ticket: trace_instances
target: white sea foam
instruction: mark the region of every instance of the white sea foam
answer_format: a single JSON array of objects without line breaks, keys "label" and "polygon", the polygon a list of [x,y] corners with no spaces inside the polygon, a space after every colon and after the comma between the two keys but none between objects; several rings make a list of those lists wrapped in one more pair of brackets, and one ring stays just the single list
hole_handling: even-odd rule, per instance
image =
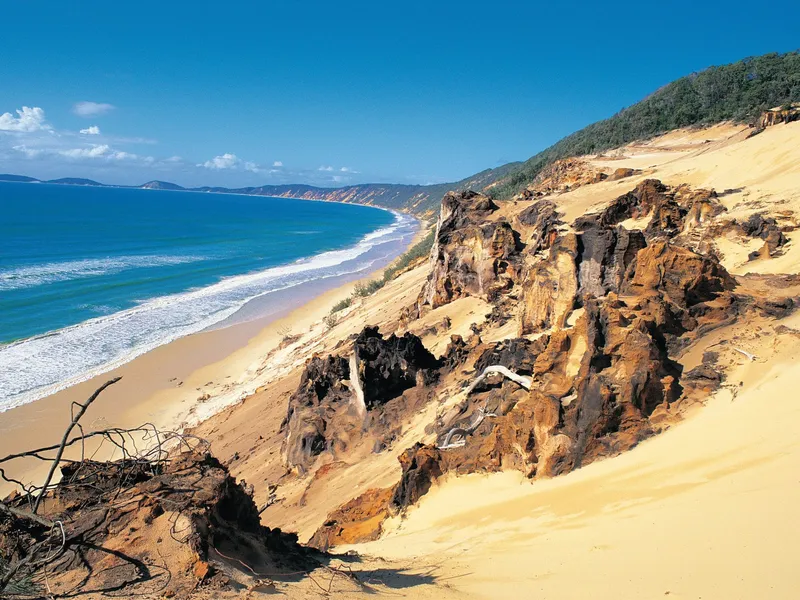
[{"label": "white sea foam", "polygon": [[366,235],[357,245],[345,249],[327,252],[289,264],[254,273],[229,277],[207,287],[148,300],[132,308],[109,315],[92,319],[76,325],[0,347],[0,411],[32,401],[116,367],[154,348],[216,324],[230,316],[246,303],[254,298],[306,282],[361,271],[381,257],[368,259],[368,252],[377,246],[409,237],[416,228],[415,219],[397,214],[394,224]]},{"label": "white sea foam", "polygon": [[206,260],[201,256],[193,256],[133,255],[107,258],[99,258],[47,263],[39,265],[0,270],[0,291],[34,287],[45,284],[82,278],[112,274],[131,269],[146,267],[157,267],[181,264]]}]

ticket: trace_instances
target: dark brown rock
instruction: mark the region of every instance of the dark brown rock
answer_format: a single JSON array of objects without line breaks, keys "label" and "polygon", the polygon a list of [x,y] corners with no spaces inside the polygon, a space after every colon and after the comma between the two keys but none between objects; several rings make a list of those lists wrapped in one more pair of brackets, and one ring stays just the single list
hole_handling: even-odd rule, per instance
[{"label": "dark brown rock", "polygon": [[521,246],[518,236],[507,221],[486,219],[498,208],[487,196],[468,192],[458,194],[451,192],[444,196],[431,257],[431,274],[417,302],[417,313],[427,306],[433,309],[465,296],[476,296],[492,300],[512,286],[519,270],[519,253]]},{"label": "dark brown rock", "polygon": [[[327,451],[335,456],[348,451],[367,436],[379,436],[378,447],[386,444],[383,438],[399,425],[395,419],[385,419],[383,414],[372,415],[408,390],[417,386],[429,386],[437,379],[440,363],[424,346],[418,337],[408,332],[400,337],[393,334],[384,340],[377,328],[368,326],[353,340],[353,358],[357,371],[352,373],[350,357],[330,355],[324,358],[315,356],[307,362],[298,388],[289,400],[287,416],[282,425],[285,436],[283,447],[284,461],[288,467],[305,472],[320,454]],[[363,397],[356,394],[355,377]]]},{"label": "dark brown rock", "polygon": [[523,228],[529,228],[531,232],[529,238],[525,240],[526,246],[526,252],[535,253],[549,248],[558,236],[558,228],[562,223],[554,203],[548,200],[540,200],[522,211],[516,218],[516,222]]},{"label": "dark brown rock", "polygon": [[354,342],[354,347],[365,404],[368,410],[402,394],[405,390],[415,386],[420,382],[424,385],[429,385],[437,375],[436,370],[440,367],[440,363],[424,346],[419,338],[409,332],[400,337],[393,334],[384,340],[377,327],[365,327]]},{"label": "dark brown rock", "polygon": [[631,168],[617,168],[608,178],[609,181],[614,181],[629,177],[630,177],[641,172],[640,170]]},{"label": "dark brown rock", "polygon": [[399,458],[403,472],[400,481],[394,489],[391,504],[394,509],[403,509],[416,503],[428,491],[435,480],[442,475],[441,463],[442,459],[440,451],[433,447],[417,443],[402,454]]}]

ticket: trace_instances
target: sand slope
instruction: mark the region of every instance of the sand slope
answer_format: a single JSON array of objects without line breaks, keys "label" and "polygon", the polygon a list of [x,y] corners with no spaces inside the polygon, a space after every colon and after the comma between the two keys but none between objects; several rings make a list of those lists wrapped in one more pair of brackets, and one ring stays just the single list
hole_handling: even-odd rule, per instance
[{"label": "sand slope", "polygon": [[[739,395],[723,389],[693,418],[622,456],[593,464],[566,476],[532,484],[516,473],[452,478],[427,495],[383,540],[358,547],[357,551],[418,567],[436,564],[437,588],[444,585],[456,596],[487,598],[662,598],[796,598],[800,579],[796,551],[800,530],[796,509],[800,500],[800,403],[795,390],[800,389],[800,338],[795,335],[774,344],[775,338],[762,340],[761,351],[768,355],[751,364],[745,358],[729,379],[744,382]],[[800,318],[794,317],[784,324],[799,327]]]}]

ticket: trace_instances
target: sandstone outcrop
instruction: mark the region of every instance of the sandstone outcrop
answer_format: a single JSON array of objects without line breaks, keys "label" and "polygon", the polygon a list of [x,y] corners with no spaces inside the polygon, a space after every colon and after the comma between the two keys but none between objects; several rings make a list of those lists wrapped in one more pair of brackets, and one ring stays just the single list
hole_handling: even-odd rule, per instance
[{"label": "sandstone outcrop", "polygon": [[[500,324],[513,317],[519,324],[519,337],[484,344],[479,327],[468,340],[454,335],[442,358],[439,373],[449,387],[441,387],[433,376],[429,388],[445,405],[425,431],[436,436],[436,442],[415,444],[400,455],[401,478],[390,494],[371,491],[330,517],[328,527],[318,532],[321,545],[376,536],[378,520],[416,503],[443,474],[518,470],[532,478],[552,477],[627,450],[671,424],[684,405],[704,398],[723,383],[712,356],[686,373],[675,357],[697,337],[754,311],[765,316],[785,316],[800,303],[792,297],[778,303],[738,293],[736,279],[722,266],[708,241],[725,210],[713,190],[669,187],[653,179],[644,181],[597,212],[564,224],[553,202],[545,198],[534,200],[508,222],[497,218],[498,209],[488,198],[475,194],[449,194],[444,201],[431,260],[432,271],[416,307],[442,305],[469,294],[492,301]],[[756,215],[741,227],[743,232],[778,247],[786,242],[776,221]],[[505,368],[525,379],[523,384],[502,377],[502,369],[474,386],[470,384],[489,367]],[[504,243],[492,246],[482,231],[496,232],[502,222]],[[454,378],[462,386],[457,398],[452,398]]]},{"label": "sandstone outcrop", "polygon": [[565,158],[554,162],[542,170],[527,189],[522,194],[519,198],[526,199],[537,196],[568,192],[582,186],[600,182],[608,178],[607,174],[601,170],[595,168],[582,158]]},{"label": "sandstone outcrop", "polygon": [[616,168],[608,177],[608,181],[615,181],[635,175],[641,172],[639,169],[627,168]]},{"label": "sandstone outcrop", "polygon": [[387,422],[382,417],[384,407],[411,388],[429,386],[436,380],[441,364],[422,344],[417,336],[407,333],[400,337],[393,334],[384,339],[377,328],[368,326],[355,338],[350,356],[314,356],[307,363],[298,388],[289,399],[287,415],[282,425],[286,437],[283,446],[284,463],[289,467],[305,472],[319,455],[326,452],[336,456],[347,451],[370,435],[375,436],[390,435],[392,427],[401,425],[398,418]]},{"label": "sandstone outcrop", "polygon": [[317,530],[307,544],[322,551],[326,551],[331,547],[344,544],[361,543],[377,539],[382,531],[382,523],[390,514],[389,508],[394,492],[392,488],[386,489],[372,489],[345,504],[329,515],[324,524]]},{"label": "sandstone outcrop", "polygon": [[498,207],[486,196],[467,191],[462,193],[451,192],[444,196],[431,255],[431,274],[417,302],[417,314],[421,313],[425,307],[435,308],[464,296],[477,296],[492,300],[511,287],[518,276],[520,267],[519,256],[521,244],[517,234],[506,220],[490,218]]},{"label": "sandstone outcrop", "polygon": [[771,257],[788,241],[773,217],[766,217],[759,212],[750,216],[747,221],[740,224],[741,229],[747,236],[760,238],[766,242],[761,251],[757,251],[751,254],[749,258],[752,260],[761,256]]}]

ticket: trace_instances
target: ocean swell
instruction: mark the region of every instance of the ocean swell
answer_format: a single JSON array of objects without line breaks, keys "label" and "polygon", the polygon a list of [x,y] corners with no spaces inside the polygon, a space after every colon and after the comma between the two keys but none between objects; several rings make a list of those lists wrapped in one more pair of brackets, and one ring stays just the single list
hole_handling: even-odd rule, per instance
[{"label": "ocean swell", "polygon": [[23,289],[56,282],[111,274],[135,268],[169,266],[206,260],[201,256],[187,256],[135,255],[109,258],[98,258],[59,262],[0,270],[0,291],[7,290]]},{"label": "ocean swell", "polygon": [[[370,256],[370,251],[386,244],[410,238],[416,228],[416,220],[404,215],[396,215],[394,223],[364,236],[356,245],[345,249],[326,252],[288,264],[248,274],[228,277],[207,287],[147,300],[132,308],[41,335],[0,346],[0,412],[34,400],[117,367],[150,350],[184,336],[201,331],[227,318],[252,299],[310,281],[334,277],[367,269],[383,256]],[[42,266],[39,273],[19,269],[16,276],[0,280],[7,285],[11,282],[32,281],[36,278],[64,276],[104,269],[131,268],[131,257],[119,257],[112,265],[83,261]],[[135,257],[150,260],[169,260],[169,257]],[[175,260],[186,260],[190,257],[171,257]]]}]

